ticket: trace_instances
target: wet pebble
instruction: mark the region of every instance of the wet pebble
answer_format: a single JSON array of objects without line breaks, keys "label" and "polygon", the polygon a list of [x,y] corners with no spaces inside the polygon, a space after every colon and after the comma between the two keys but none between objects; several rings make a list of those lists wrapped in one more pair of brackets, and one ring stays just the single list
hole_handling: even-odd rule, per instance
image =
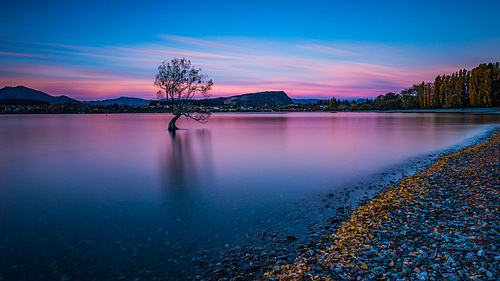
[{"label": "wet pebble", "polygon": [[[316,275],[322,280],[329,278],[336,280],[348,276],[352,280],[371,280],[375,279],[404,280],[495,280],[500,274],[500,255],[497,250],[500,236],[500,136],[495,134],[489,142],[482,143],[450,155],[445,155],[420,174],[409,177],[394,187],[389,188],[380,196],[354,210],[342,223],[325,243],[317,243],[315,248],[304,252],[291,264],[282,264],[264,276],[270,279],[284,280],[307,279],[315,280]],[[337,222],[334,216],[329,222]]]}]

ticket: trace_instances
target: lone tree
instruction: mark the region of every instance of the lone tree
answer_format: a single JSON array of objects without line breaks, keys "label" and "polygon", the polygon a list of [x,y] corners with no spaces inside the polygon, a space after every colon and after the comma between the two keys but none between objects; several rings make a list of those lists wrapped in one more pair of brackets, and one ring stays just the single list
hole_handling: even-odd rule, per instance
[{"label": "lone tree", "polygon": [[164,61],[158,67],[158,72],[155,77],[154,85],[160,88],[156,95],[159,100],[165,99],[168,108],[173,112],[174,116],[169,123],[168,128],[169,131],[174,131],[178,129],[175,124],[179,117],[183,115],[187,117],[205,124],[210,116],[210,112],[193,112],[189,103],[197,93],[201,94],[205,99],[211,96],[210,91],[213,85],[212,79],[206,81],[207,76],[200,73],[202,69],[196,69],[191,65],[191,61],[185,58],[179,59],[174,58],[170,61]]}]

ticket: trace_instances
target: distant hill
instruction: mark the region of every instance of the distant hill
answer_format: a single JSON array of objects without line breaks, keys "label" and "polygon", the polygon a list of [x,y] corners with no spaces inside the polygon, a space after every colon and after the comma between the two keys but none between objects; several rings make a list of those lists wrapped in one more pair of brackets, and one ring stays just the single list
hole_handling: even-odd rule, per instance
[{"label": "distant hill", "polygon": [[0,99],[0,105],[48,105],[51,103],[44,101],[29,99],[22,99],[14,98],[11,98],[7,99]]},{"label": "distant hill", "polygon": [[130,97],[118,97],[120,98],[101,100],[89,101],[85,103],[87,103],[93,105],[99,104],[104,105],[111,105],[115,104],[122,105],[146,105],[150,103],[150,101],[145,99]]},{"label": "distant hill", "polygon": [[[55,104],[61,104],[68,103],[79,104],[86,103],[92,105],[100,104],[105,106],[114,104],[123,105],[147,105],[152,101],[139,98],[131,97],[121,97],[113,99],[96,100],[81,102],[63,95],[58,97],[52,96],[43,92],[22,86],[15,87],[5,87],[0,90],[0,98],[3,102],[2,104],[42,104],[46,103]],[[228,97],[223,97],[210,99],[196,100],[190,101],[194,104],[212,106],[219,106],[223,105],[236,106],[285,106],[294,103],[284,91],[265,91],[245,94]]]},{"label": "distant hill", "polygon": [[45,102],[52,104],[63,104],[68,102],[75,104],[81,104],[81,102],[63,95],[55,97],[47,94],[43,92],[22,86],[18,86],[16,87],[5,87],[0,90],[0,99],[4,100],[6,99],[11,101],[14,99],[31,100]]},{"label": "distant hill", "polygon": [[362,98],[354,100],[357,104],[364,103],[365,103],[370,99],[366,98]]},{"label": "distant hill", "polygon": [[209,99],[195,100],[190,101],[191,103],[196,105],[215,106],[221,106],[225,105],[236,106],[263,106],[267,104],[269,106],[282,106],[291,104],[295,103],[288,96],[284,91],[264,91],[266,92],[261,92],[225,97],[213,98]]},{"label": "distant hill", "polygon": [[315,104],[318,102],[318,99],[314,99],[309,98],[305,99],[292,99],[293,102],[297,104],[306,104],[310,103]]},{"label": "distant hill", "polygon": [[286,105],[293,104],[293,102],[284,91],[266,91],[262,92],[252,93],[234,96],[229,97],[224,99],[224,104],[232,106],[263,106],[267,104],[269,106],[282,106]]},{"label": "distant hill", "polygon": [[214,106],[220,106],[224,105],[224,102],[226,98],[222,97],[218,97],[220,98],[213,98],[197,100],[192,100],[189,102],[195,105]]}]

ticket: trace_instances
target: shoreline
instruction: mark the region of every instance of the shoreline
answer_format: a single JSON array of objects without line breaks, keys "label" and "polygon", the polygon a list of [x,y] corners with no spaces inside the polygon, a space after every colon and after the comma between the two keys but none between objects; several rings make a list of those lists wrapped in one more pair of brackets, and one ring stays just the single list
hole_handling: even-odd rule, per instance
[{"label": "shoreline", "polygon": [[464,113],[485,114],[500,114],[500,107],[495,107],[497,108],[469,108],[447,109],[417,109],[399,110],[383,111],[379,111],[377,112],[392,113],[390,112],[399,113]]},{"label": "shoreline", "polygon": [[[492,228],[498,225],[500,214],[498,207],[498,200],[500,196],[499,167],[500,132],[498,128],[480,136],[469,145],[456,151],[452,148],[440,153],[441,157],[431,160],[434,164],[416,174],[407,177],[368,201],[362,202],[342,220],[342,224],[329,237],[313,247],[298,249],[297,262],[285,263],[275,260],[264,275],[268,280],[335,280],[339,279],[358,280],[412,278],[418,280],[437,280],[444,278],[451,280],[458,280],[462,278],[483,278],[489,281],[500,273],[498,269],[500,264],[499,231]],[[496,244],[484,246],[489,240],[476,233],[475,241],[466,241],[468,236],[462,235],[455,241],[444,234],[446,244],[440,245],[441,240],[426,239],[426,235],[435,238],[441,225],[451,225],[456,233],[463,225],[451,222],[456,212],[461,213],[460,205],[443,208],[435,207],[441,203],[444,191],[449,197],[458,196],[467,189],[469,197],[484,195],[483,189],[488,189],[490,196],[496,196],[495,210],[486,208],[488,215],[494,217],[493,224],[487,225],[478,221],[472,228],[482,229],[491,228],[489,235],[496,239]],[[483,176],[483,185],[474,189],[468,188],[477,162],[489,164],[490,172]],[[441,217],[448,217],[450,221],[440,222],[433,227],[429,226]],[[460,177],[456,170],[469,171],[468,177]],[[478,211],[472,216],[464,216],[466,221],[477,219]],[[458,190],[454,185],[459,180],[463,181],[460,186],[465,190]],[[412,221],[412,217],[426,217],[423,221]],[[483,198],[478,208],[489,203],[487,199]],[[446,178],[445,173],[456,176]],[[466,244],[463,249],[455,245]],[[480,245],[472,243],[476,241],[482,241]],[[472,162],[463,162],[470,158]],[[426,225],[423,229],[418,224]],[[484,154],[485,149],[490,154]]]},{"label": "shoreline", "polygon": [[257,234],[244,245],[230,251],[221,252],[221,258],[219,262],[204,266],[204,273],[200,275],[195,274],[188,276],[188,280],[218,280],[222,278],[229,280],[261,280],[266,272],[272,271],[275,267],[293,263],[300,253],[304,253],[305,248],[309,251],[314,251],[323,245],[333,230],[337,230],[355,209],[366,204],[395,185],[397,185],[406,178],[422,172],[430,167],[440,157],[458,152],[483,142],[490,138],[499,129],[497,125],[448,148],[409,159],[404,163],[392,166],[347,185],[343,190],[339,190],[332,193],[319,195],[307,202],[300,203],[306,208],[306,217],[315,216],[310,225],[308,233],[276,233],[263,231],[263,234]]},{"label": "shoreline", "polygon": [[[440,109],[403,109],[382,111],[376,110],[334,111],[312,110],[260,110],[238,111],[237,110],[231,111],[214,111],[210,113],[215,114],[248,113],[261,113],[265,114],[284,113],[340,113],[344,112],[363,113],[460,113],[483,114],[500,114],[500,107],[493,107],[489,108],[462,108]],[[118,111],[86,112],[50,112],[1,112],[0,116],[19,115],[70,115],[74,114],[78,115],[85,114],[91,115],[118,114],[173,114],[170,112],[157,111],[154,110],[150,111]],[[126,106],[132,106],[131,104]]]}]

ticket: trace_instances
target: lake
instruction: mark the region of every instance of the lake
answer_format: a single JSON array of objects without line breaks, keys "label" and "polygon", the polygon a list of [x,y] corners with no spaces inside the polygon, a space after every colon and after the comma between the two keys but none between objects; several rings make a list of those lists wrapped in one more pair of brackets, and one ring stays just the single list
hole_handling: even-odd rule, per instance
[{"label": "lake", "polygon": [[309,226],[329,215],[321,207],[328,193],[337,207],[348,202],[338,197],[346,190],[353,190],[356,185],[373,183],[387,172],[414,165],[429,155],[467,144],[499,124],[500,116],[486,115],[439,113],[222,113],[213,115],[206,125],[180,118],[177,125],[184,129],[172,134],[166,130],[171,114],[81,115],[0,115],[0,280],[94,280],[175,279],[200,273],[208,263],[215,263],[229,252],[260,242],[263,233],[295,236],[302,240]]}]

